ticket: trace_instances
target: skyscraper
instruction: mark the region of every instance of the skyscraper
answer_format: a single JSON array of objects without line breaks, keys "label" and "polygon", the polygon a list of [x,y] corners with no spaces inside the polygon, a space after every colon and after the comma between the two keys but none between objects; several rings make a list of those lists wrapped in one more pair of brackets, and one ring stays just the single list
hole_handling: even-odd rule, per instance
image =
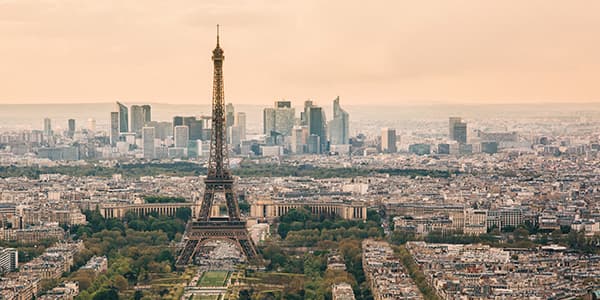
[{"label": "skyscraper", "polygon": [[130,132],[129,131],[129,124],[128,111],[127,107],[119,102],[116,102],[116,108],[117,108],[119,123],[118,121],[119,126],[118,129],[120,133]]},{"label": "skyscraper", "polygon": [[301,117],[300,119],[301,125],[306,126],[308,126],[308,112],[309,108],[313,106],[313,101],[309,100],[308,100],[304,102],[304,109],[302,113],[301,111]]},{"label": "skyscraper", "polygon": [[240,127],[240,136],[241,140],[245,140],[246,138],[246,114],[243,112],[239,112],[235,114],[234,126]]},{"label": "skyscraper", "polygon": [[297,126],[292,129],[291,142],[291,152],[295,154],[301,154],[305,152],[306,152],[306,148],[307,140],[308,130],[306,126]]},{"label": "skyscraper", "polygon": [[397,152],[396,143],[396,130],[394,129],[388,128],[384,128],[382,129],[381,140],[381,148],[382,152],[387,153],[393,153]]},{"label": "skyscraper", "polygon": [[153,127],[143,127],[142,130],[142,137],[143,157],[146,159],[153,159],[156,157],[154,139],[155,141],[155,128]]},{"label": "skyscraper", "polygon": [[[326,121],[325,114],[322,108],[318,106],[313,105],[308,108],[306,115],[308,124],[309,135],[315,135],[319,137],[319,144],[320,146],[316,153],[322,153],[327,151]],[[311,144],[309,140],[309,146]],[[314,141],[314,139],[310,141]]]},{"label": "skyscraper", "polygon": [[189,139],[189,127],[185,125],[174,126],[174,130],[175,134],[174,137],[175,147],[179,148],[183,148],[187,147]]},{"label": "skyscraper", "polygon": [[119,112],[111,112],[110,115],[110,141],[111,145],[115,146],[117,141],[119,140]]},{"label": "skyscraper", "polygon": [[450,117],[449,120],[449,138],[452,140],[456,141],[460,144],[466,144],[467,142],[467,123],[462,121],[463,120],[459,117]]},{"label": "skyscraper", "polygon": [[349,114],[344,110],[340,107],[339,100],[339,95],[333,102],[333,119],[329,123],[329,131],[330,141],[332,145],[341,145],[349,143]]},{"label": "skyscraper", "polygon": [[233,126],[229,127],[228,136],[229,143],[233,146],[239,146],[242,141],[246,139],[246,114],[243,112],[237,112],[235,115]]},{"label": "skyscraper", "polygon": [[67,132],[68,136],[72,138],[74,135],[76,128],[75,119],[68,119],[68,130]]},{"label": "skyscraper", "polygon": [[228,103],[226,106],[225,110],[226,112],[226,126],[229,127],[233,126],[235,114],[235,109],[232,103]]},{"label": "skyscraper", "polygon": [[51,120],[52,119],[46,118],[44,120],[44,135],[49,136],[51,136],[53,134],[51,122]]},{"label": "skyscraper", "polygon": [[[175,116],[173,119],[173,126],[179,126],[184,125],[189,128],[189,140],[203,140],[203,134],[204,120],[199,120],[195,117],[191,116],[189,117]],[[175,135],[175,132],[172,133]]]},{"label": "skyscraper", "polygon": [[142,106],[136,105],[132,105],[130,108],[131,121],[131,125],[130,127],[132,132],[139,133],[137,134],[141,133],[141,129],[145,126],[146,122],[145,123],[145,118]]},{"label": "skyscraper", "polygon": [[143,121],[144,119],[143,125],[152,121],[151,112],[151,106],[149,105],[143,105],[141,106],[142,110],[142,113],[144,117]]},{"label": "skyscraper", "polygon": [[274,132],[278,135],[286,136],[290,136],[295,122],[295,109],[291,107],[291,101],[276,101],[273,108],[265,108],[263,112],[263,120],[264,132],[267,136],[271,136]]}]

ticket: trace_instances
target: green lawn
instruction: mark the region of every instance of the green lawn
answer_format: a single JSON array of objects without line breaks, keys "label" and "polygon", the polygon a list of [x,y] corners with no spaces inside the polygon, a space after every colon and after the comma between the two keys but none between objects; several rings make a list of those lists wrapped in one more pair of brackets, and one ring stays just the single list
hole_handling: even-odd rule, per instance
[{"label": "green lawn", "polygon": [[208,272],[204,272],[201,278],[198,282],[198,286],[205,287],[220,286],[224,286],[230,272],[228,271],[206,271]]}]

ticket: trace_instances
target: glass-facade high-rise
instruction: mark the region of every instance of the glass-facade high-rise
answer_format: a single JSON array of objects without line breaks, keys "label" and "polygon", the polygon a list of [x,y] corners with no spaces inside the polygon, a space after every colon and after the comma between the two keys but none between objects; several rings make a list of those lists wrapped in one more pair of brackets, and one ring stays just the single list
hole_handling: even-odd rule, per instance
[{"label": "glass-facade high-rise", "polygon": [[[322,153],[327,151],[326,121],[325,114],[322,108],[318,106],[313,105],[308,107],[307,114],[307,118],[309,133],[309,135],[315,135],[319,137],[319,148],[316,153]],[[314,142],[314,138],[312,141]]]},{"label": "glass-facade high-rise", "polygon": [[344,145],[349,143],[349,114],[344,110],[340,106],[339,101],[340,101],[338,96],[333,102],[333,119],[329,123],[328,130],[329,128],[329,133],[330,143],[333,145]]},{"label": "glass-facade high-rise", "polygon": [[143,111],[141,106],[137,105],[132,105],[130,108],[131,122],[130,127],[132,132],[139,133],[137,134],[141,133],[141,130],[145,124]]},{"label": "glass-facade high-rise", "polygon": [[381,148],[382,152],[387,153],[393,153],[397,152],[396,143],[396,130],[391,128],[384,128],[382,129],[381,138]]},{"label": "glass-facade high-rise", "polygon": [[44,135],[49,136],[51,136],[53,134],[51,122],[51,120],[52,119],[46,118],[44,120]]},{"label": "glass-facade high-rise", "polygon": [[124,105],[119,102],[116,102],[117,109],[119,122],[119,131],[120,133],[124,133],[129,132],[129,125],[128,108]]},{"label": "glass-facade high-rise", "polygon": [[[189,128],[189,140],[203,140],[203,131],[205,123],[203,119],[198,119],[192,116],[188,117],[178,116],[173,117],[173,127],[185,125]],[[175,132],[172,133],[175,135]]]},{"label": "glass-facade high-rise", "polygon": [[143,157],[146,159],[152,159],[156,158],[156,151],[154,142],[155,138],[155,128],[153,127],[143,127],[142,130],[142,139]]},{"label": "glass-facade high-rise", "polygon": [[460,144],[466,144],[467,142],[467,123],[462,121],[463,120],[459,117],[450,117],[449,120],[449,138],[452,140],[456,141]]},{"label": "glass-facade high-rise", "polygon": [[268,136],[274,135],[290,136],[295,122],[295,109],[291,107],[291,101],[276,101],[273,108],[265,108],[263,112],[263,133]]},{"label": "glass-facade high-rise", "polygon": [[149,105],[143,105],[141,106],[142,110],[144,125],[147,123],[151,122],[152,120],[151,106]]},{"label": "glass-facade high-rise", "polygon": [[182,148],[186,148],[188,144],[189,138],[189,127],[184,125],[180,125],[178,126],[174,126],[174,141],[175,147]]},{"label": "glass-facade high-rise", "polygon": [[226,121],[226,127],[230,127],[233,126],[235,115],[235,109],[232,103],[228,103],[225,108],[226,112],[226,117],[225,115]]},{"label": "glass-facade high-rise", "polygon": [[116,145],[116,144],[119,139],[119,112],[111,112],[110,115],[110,142],[112,146]]},{"label": "glass-facade high-rise", "polygon": [[72,138],[74,135],[76,128],[75,119],[68,119],[68,128],[67,135]]}]

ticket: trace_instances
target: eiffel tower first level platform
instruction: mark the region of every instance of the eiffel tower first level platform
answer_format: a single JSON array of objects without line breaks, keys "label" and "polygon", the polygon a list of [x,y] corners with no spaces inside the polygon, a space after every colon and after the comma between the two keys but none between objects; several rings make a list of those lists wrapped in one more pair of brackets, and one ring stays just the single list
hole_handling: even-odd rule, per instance
[{"label": "eiffel tower first level platform", "polygon": [[228,240],[237,245],[238,249],[240,249],[249,261],[255,261],[258,257],[253,241],[249,237],[245,221],[212,220],[210,221],[193,221],[189,223],[186,229],[187,240],[184,247],[181,252],[176,263],[177,268],[182,268],[194,262],[194,258],[199,254],[204,244],[211,240]]}]

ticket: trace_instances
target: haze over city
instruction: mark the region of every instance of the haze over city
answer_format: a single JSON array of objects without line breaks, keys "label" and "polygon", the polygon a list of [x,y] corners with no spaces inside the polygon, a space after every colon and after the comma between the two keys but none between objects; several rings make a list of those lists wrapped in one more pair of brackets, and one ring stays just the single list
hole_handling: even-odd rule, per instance
[{"label": "haze over city", "polygon": [[0,0],[0,243],[0,299],[13,300],[395,300],[600,299],[600,91],[597,86],[600,70],[600,1],[417,1],[190,1]]},{"label": "haze over city", "polygon": [[4,43],[0,50],[0,103],[89,103],[123,101],[178,104],[208,104],[211,96],[211,62],[205,58],[214,43],[215,23],[222,24],[223,45],[226,49],[226,101],[238,104],[269,104],[278,99],[329,101],[339,94],[348,105],[365,104],[393,105],[431,103],[477,103],[598,102],[600,97],[597,81],[600,76],[600,22],[598,1],[373,1],[367,5],[362,1],[132,1],[61,1],[1,0],[0,5],[0,34]]}]

